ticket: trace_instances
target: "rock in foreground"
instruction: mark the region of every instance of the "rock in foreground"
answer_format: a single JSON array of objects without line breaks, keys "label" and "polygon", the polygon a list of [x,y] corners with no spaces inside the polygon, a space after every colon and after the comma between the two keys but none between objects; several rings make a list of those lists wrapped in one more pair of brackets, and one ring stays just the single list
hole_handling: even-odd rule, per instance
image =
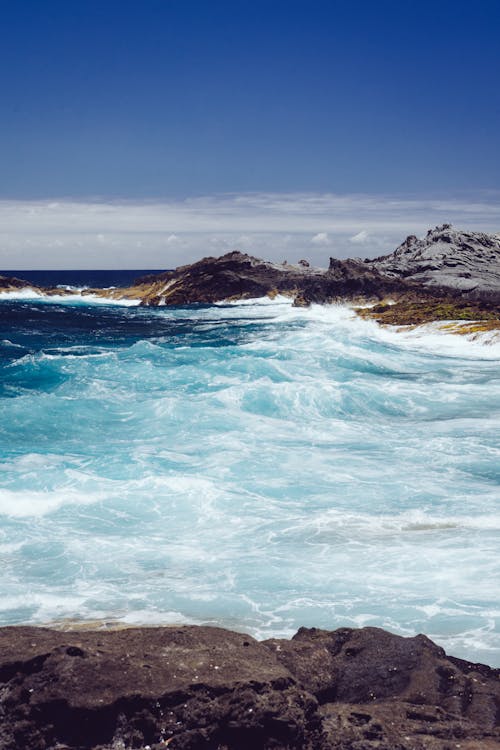
[{"label": "rock in foreground", "polygon": [[404,638],[373,628],[326,631],[301,629],[291,641],[274,639],[260,644],[251,637],[217,628],[188,626],[171,628],[139,628],[111,631],[80,631],[66,632],[30,627],[0,628],[0,750],[115,750],[127,748],[234,750],[453,750],[492,750],[500,747],[500,671],[449,657],[426,637]]}]

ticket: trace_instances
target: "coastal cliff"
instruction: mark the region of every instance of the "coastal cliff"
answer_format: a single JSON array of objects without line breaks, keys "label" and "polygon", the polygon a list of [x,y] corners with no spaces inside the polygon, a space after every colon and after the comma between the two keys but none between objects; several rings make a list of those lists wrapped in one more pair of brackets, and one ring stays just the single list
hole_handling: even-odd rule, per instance
[{"label": "coastal cliff", "polygon": [[424,635],[406,639],[376,628],[322,630],[301,628],[291,640],[273,639],[261,643],[246,635],[217,628],[194,626],[63,632],[47,628],[19,627],[0,628],[0,750],[126,750],[130,748],[186,750],[446,750],[492,750],[500,747],[500,670],[450,657]]}]

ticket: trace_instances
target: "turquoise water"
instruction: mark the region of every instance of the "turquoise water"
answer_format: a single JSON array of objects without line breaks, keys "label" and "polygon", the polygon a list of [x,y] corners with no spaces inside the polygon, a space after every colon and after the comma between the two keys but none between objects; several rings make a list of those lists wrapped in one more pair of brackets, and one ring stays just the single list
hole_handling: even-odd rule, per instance
[{"label": "turquoise water", "polygon": [[360,320],[342,306],[295,310],[284,300],[204,307],[147,309],[114,305],[21,298],[0,299],[0,624],[41,623],[65,619],[100,619],[139,623],[186,622],[220,624],[263,637],[292,634],[300,625],[326,627],[377,625],[402,634],[426,633],[455,655],[500,665],[500,501],[500,344],[480,344],[434,331],[395,333]]}]

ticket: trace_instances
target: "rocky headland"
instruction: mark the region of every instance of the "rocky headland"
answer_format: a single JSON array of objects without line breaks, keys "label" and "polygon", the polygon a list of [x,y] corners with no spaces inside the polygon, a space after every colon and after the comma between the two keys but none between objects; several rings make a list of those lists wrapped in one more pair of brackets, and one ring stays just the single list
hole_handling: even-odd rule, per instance
[{"label": "rocky headland", "polygon": [[61,632],[53,629],[17,626],[0,629],[0,750],[112,750],[138,748],[185,750],[490,750],[500,747],[500,671],[449,656],[425,636],[404,638],[376,628],[334,630],[301,629],[291,640],[274,639],[259,642],[246,635],[212,627],[193,626]]},{"label": "rocky headland", "polygon": [[[416,325],[433,321],[462,321],[470,323],[454,329],[460,332],[500,329],[500,235],[460,231],[447,224],[431,229],[422,240],[410,235],[393,253],[373,259],[331,259],[327,269],[312,268],[304,259],[296,265],[271,263],[237,251],[218,257],[207,257],[197,262],[168,271],[140,278],[129,288],[83,290],[81,294],[115,299],[134,300],[144,306],[207,304],[281,294],[293,298],[295,306],[344,302],[352,304],[360,315],[391,325]],[[40,294],[72,294],[71,289],[45,289],[18,279],[0,277],[0,291],[14,291],[27,287]]]},{"label": "rocky headland", "polygon": [[49,288],[41,286],[28,280],[0,275],[0,292],[19,292],[23,290],[30,290],[40,295],[51,296],[60,295],[62,296],[74,294],[74,291],[62,288]]},{"label": "rocky headland", "polygon": [[410,235],[393,253],[374,259],[331,259],[327,270],[311,268],[305,260],[296,265],[271,263],[236,251],[217,258],[207,257],[195,263],[161,274],[138,279],[132,288],[121,291],[126,297],[137,296],[143,305],[171,305],[215,302],[279,294],[291,295],[297,305],[343,301],[379,302],[390,297],[392,301],[462,303],[477,315],[479,308],[497,311],[500,304],[500,236],[474,232],[461,232],[446,224],[429,231],[423,240]]}]

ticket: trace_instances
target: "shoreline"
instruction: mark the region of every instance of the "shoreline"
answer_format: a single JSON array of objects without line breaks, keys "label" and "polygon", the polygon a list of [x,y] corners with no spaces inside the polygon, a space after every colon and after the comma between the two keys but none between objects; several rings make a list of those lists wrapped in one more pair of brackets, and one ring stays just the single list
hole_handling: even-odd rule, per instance
[{"label": "shoreline", "polygon": [[[417,300],[413,294],[410,299],[352,300],[347,298],[317,304],[321,306],[344,305],[350,309],[361,319],[373,321],[380,325],[398,330],[417,328],[432,323],[440,324],[438,330],[448,333],[464,336],[471,335],[474,340],[479,340],[482,334],[492,334],[494,341],[500,336],[500,314],[497,307],[464,301],[459,301],[445,297],[434,299],[424,296]],[[83,301],[98,305],[142,306],[139,299],[128,296],[119,297],[120,290],[95,289],[83,290],[37,289],[30,287],[0,289],[0,301],[39,301],[70,303]],[[223,299],[210,303],[215,305],[232,304],[246,304],[267,298],[272,302],[278,296],[287,297],[295,308],[305,308],[311,305],[297,304],[292,294],[284,292],[276,293],[272,292],[260,297],[247,297]],[[157,305],[161,307],[178,307],[183,305]],[[491,343],[492,339],[488,338],[486,343]]]}]

